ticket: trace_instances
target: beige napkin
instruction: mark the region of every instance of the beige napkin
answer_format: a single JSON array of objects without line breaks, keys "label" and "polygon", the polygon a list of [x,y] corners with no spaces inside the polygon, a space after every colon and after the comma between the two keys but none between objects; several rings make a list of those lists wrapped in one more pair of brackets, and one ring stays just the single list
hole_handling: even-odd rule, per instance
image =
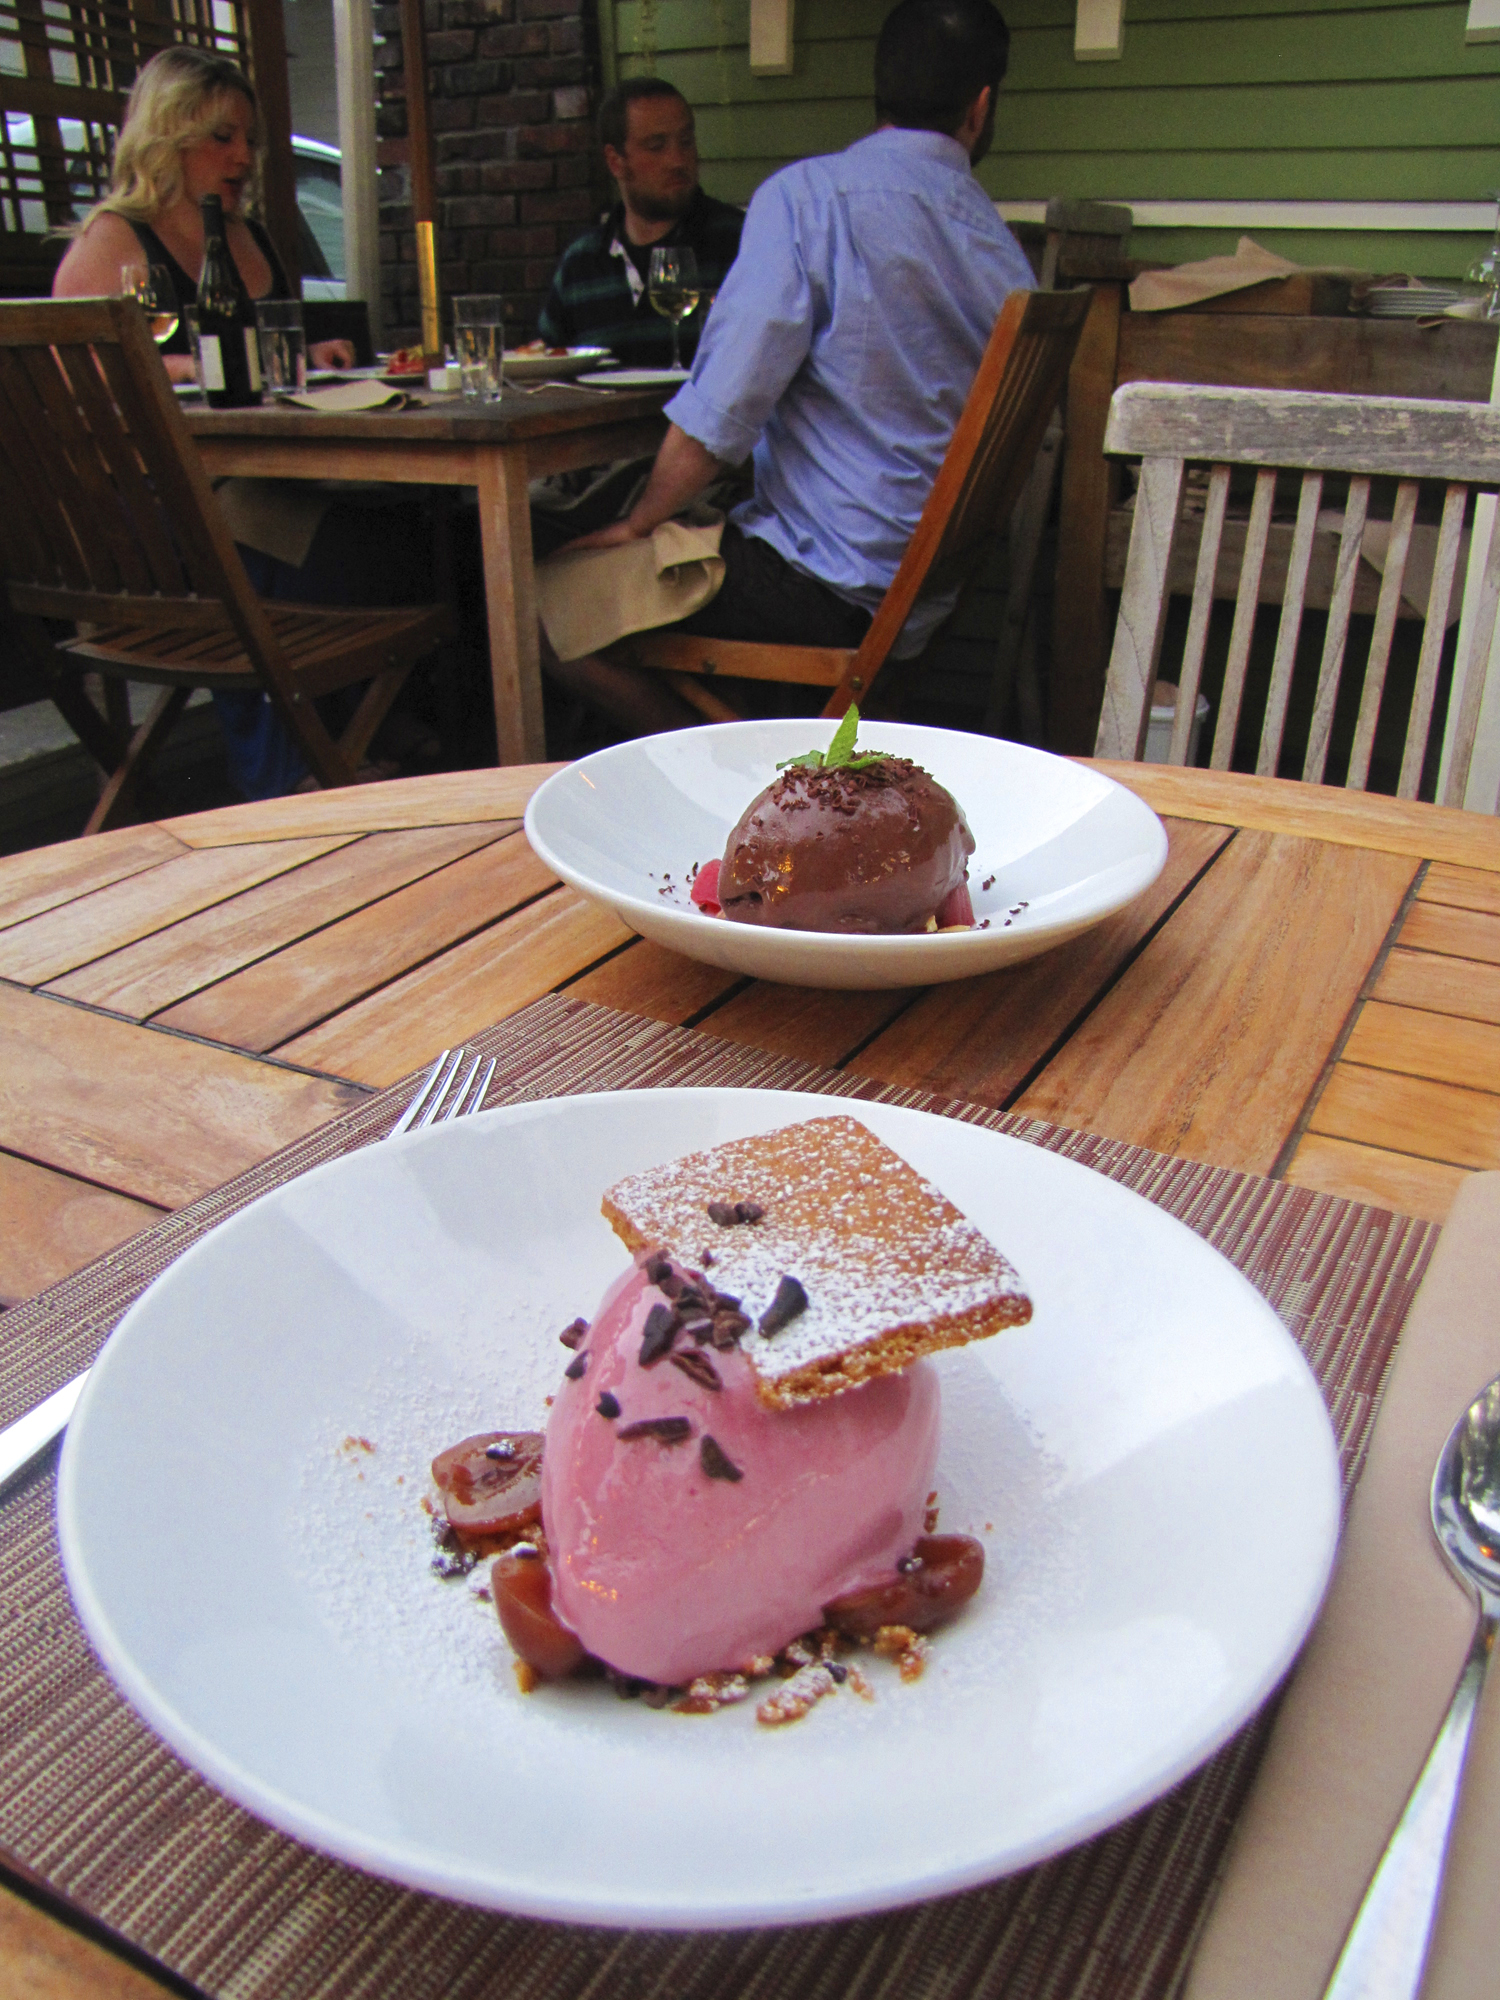
[{"label": "beige napkin", "polygon": [[612,548],[559,553],[536,566],[538,611],[551,646],[561,661],[573,660],[631,634],[678,621],[707,603],[721,587],[726,567],[719,552],[723,518],[703,508],[693,520],[674,519],[660,525],[651,536]]},{"label": "beige napkin", "polygon": [[1233,256],[1219,256],[1181,265],[1144,272],[1129,285],[1129,301],[1132,311],[1143,312],[1179,309],[1219,295],[1299,274],[1348,278],[1354,291],[1369,282],[1365,274],[1344,265],[1298,265],[1274,254],[1249,237],[1240,237]]},{"label": "beige napkin", "polygon": [[[327,413],[348,413],[402,405],[406,399],[406,390],[375,379],[366,379],[331,384],[282,394],[278,400],[296,407]],[[425,377],[413,376],[413,388],[423,388]]]},{"label": "beige napkin", "polygon": [[315,482],[235,478],[221,482],[215,490],[234,541],[299,569],[303,565],[329,504],[329,494]]},{"label": "beige napkin", "polygon": [[[1433,1467],[1450,1428],[1474,1396],[1500,1369],[1500,1172],[1471,1177],[1460,1191],[1400,1338],[1325,1607],[1298,1664],[1228,1858],[1225,1875],[1189,1975],[1183,2000],[1319,2000],[1371,1874],[1446,1711],[1475,1627],[1474,1604],[1451,1575],[1430,1531],[1428,1496]],[[1475,1740],[1472,1776],[1450,1860],[1452,1905],[1440,1921],[1424,1993],[1447,2000],[1500,1992],[1494,1857],[1500,1854],[1500,1744]]]},{"label": "beige napkin", "polygon": [[[1439,536],[1438,526],[1417,523],[1411,529],[1400,597],[1418,617],[1427,617]],[[1391,522],[1368,522],[1361,536],[1360,558],[1383,577],[1392,533]],[[1461,614],[1463,597],[1462,580],[1467,571],[1470,531],[1467,527],[1461,533],[1454,580],[1444,620],[1445,628],[1457,623]],[[1321,510],[1317,519],[1317,531],[1342,534],[1346,517],[1341,510]]]}]

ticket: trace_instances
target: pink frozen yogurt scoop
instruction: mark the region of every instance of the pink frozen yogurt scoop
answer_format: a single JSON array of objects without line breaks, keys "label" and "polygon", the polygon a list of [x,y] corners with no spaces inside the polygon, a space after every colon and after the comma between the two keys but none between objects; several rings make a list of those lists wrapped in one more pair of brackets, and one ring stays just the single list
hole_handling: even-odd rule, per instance
[{"label": "pink frozen yogurt scoop", "polygon": [[939,1396],[936,1375],[922,1362],[821,1400],[784,1409],[766,1407],[751,1362],[735,1341],[718,1347],[707,1329],[683,1336],[685,1268],[647,1251],[607,1292],[554,1400],[543,1455],[541,1505],[553,1575],[552,1609],[591,1654],[623,1673],[670,1686],[773,1653],[820,1624],[823,1607],[836,1597],[885,1580],[921,1535],[939,1446]]}]

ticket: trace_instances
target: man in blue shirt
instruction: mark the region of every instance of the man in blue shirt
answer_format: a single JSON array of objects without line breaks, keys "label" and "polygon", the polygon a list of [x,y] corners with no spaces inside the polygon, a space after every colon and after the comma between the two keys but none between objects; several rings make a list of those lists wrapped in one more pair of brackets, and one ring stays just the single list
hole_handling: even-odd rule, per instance
[{"label": "man in blue shirt", "polygon": [[[680,628],[716,637],[841,646],[857,645],[899,564],[958,420],[998,312],[1010,290],[1034,283],[1028,262],[970,171],[990,146],[1009,33],[990,0],[900,0],[882,27],[874,64],[878,129],[840,154],[801,161],[770,178],[751,200],[738,257],[704,330],[690,379],[665,410],[671,423],[645,491],[625,519],[572,546],[603,548],[644,536],[689,505],[724,469],[752,457],[755,493],[734,510],[724,535],[725,581],[718,595]],[[666,728],[699,718],[657,677],[596,659],[547,664],[556,678],[633,728]],[[948,607],[919,604],[896,646],[896,658],[917,653]]]}]

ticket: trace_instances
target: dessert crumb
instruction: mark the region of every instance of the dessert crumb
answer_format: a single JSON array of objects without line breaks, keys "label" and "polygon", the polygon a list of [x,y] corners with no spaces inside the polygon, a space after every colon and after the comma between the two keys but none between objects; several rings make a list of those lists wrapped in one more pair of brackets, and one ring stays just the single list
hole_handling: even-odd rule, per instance
[{"label": "dessert crumb", "polygon": [[684,1714],[706,1714],[747,1699],[750,1692],[749,1680],[744,1672],[714,1672],[695,1677],[689,1684],[682,1698],[673,1704],[676,1712]]},{"label": "dessert crumb", "polygon": [[514,1673],[519,1690],[523,1695],[530,1694],[541,1684],[541,1678],[531,1665],[517,1657],[514,1662]]},{"label": "dessert crumb", "polygon": [[345,1436],[338,1449],[347,1455],[351,1455],[356,1451],[371,1454],[377,1449],[369,1439],[362,1436],[349,1434]]},{"label": "dessert crumb", "polygon": [[827,1666],[819,1661],[802,1666],[775,1692],[757,1706],[757,1721],[766,1726],[777,1726],[801,1719],[823,1697],[834,1690],[836,1683]]}]

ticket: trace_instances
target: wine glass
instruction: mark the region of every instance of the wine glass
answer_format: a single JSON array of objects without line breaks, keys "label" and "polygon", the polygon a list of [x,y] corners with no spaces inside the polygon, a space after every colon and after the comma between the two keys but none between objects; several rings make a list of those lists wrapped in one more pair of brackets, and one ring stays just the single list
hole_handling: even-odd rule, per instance
[{"label": "wine glass", "polygon": [[172,337],[179,323],[179,311],[169,272],[165,266],[140,259],[132,259],[122,263],[120,275],[121,295],[135,299],[146,315],[153,338],[160,345]]},{"label": "wine glass", "polygon": [[1483,254],[1471,264],[1465,275],[1465,282],[1480,288],[1484,294],[1484,314],[1487,319],[1500,319],[1500,193],[1492,193],[1491,198],[1497,202],[1497,220],[1495,232],[1490,244]]},{"label": "wine glass", "polygon": [[687,246],[655,246],[650,252],[648,294],[652,307],[672,323],[672,367],[680,370],[680,323],[698,306],[699,284],[695,252]]}]

